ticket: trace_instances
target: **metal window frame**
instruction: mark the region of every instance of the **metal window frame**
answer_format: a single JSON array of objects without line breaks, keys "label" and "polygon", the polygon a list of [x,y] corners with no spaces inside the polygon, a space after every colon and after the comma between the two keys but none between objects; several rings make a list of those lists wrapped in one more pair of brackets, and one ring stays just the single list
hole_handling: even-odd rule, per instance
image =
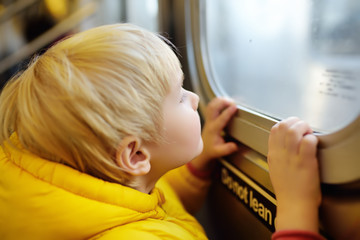
[{"label": "metal window frame", "polygon": [[[316,133],[319,139],[318,155],[320,164],[321,182],[329,184],[345,184],[349,183],[360,182],[360,142],[360,115],[354,121],[342,129],[328,134]],[[185,28],[187,52],[188,64],[192,84],[195,91],[201,97],[200,107],[200,111],[204,111],[204,107],[213,97],[221,95],[208,61],[207,43],[205,37],[205,24],[202,20],[201,16],[206,13],[205,8],[206,0],[185,0]],[[271,128],[278,120],[273,118],[238,105],[238,112],[229,125],[227,129],[227,133],[244,144],[267,157],[268,150],[267,145],[268,139]]]}]

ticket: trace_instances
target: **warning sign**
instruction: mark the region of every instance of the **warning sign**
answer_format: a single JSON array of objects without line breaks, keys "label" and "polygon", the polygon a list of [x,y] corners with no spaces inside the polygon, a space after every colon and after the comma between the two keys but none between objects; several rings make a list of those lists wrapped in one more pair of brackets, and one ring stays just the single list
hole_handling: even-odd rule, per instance
[{"label": "warning sign", "polygon": [[222,164],[221,171],[221,182],[243,205],[265,225],[266,225],[269,230],[273,232],[275,231],[276,202],[275,198],[272,196],[260,186],[234,166],[222,159],[221,164]]}]

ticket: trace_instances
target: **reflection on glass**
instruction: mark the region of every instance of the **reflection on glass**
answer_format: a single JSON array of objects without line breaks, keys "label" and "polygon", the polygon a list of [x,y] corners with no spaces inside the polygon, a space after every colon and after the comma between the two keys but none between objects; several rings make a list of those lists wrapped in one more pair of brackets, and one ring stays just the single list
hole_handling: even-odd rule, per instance
[{"label": "reflection on glass", "polygon": [[325,133],[334,131],[342,128],[358,116],[360,106],[360,1],[356,0],[290,0],[206,0],[206,13],[203,17],[206,29],[207,51],[211,66],[213,78],[212,86],[222,94],[228,95],[236,100],[238,104],[274,118],[281,119],[295,115],[309,122],[315,130]]}]

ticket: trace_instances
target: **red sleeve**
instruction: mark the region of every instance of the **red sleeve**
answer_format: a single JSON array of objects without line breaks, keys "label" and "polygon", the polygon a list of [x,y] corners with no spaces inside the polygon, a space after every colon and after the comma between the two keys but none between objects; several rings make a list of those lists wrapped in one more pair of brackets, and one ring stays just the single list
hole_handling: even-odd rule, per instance
[{"label": "red sleeve", "polygon": [[272,236],[272,240],[326,240],[322,236],[317,233],[312,232],[308,231],[296,230],[282,230],[275,232]]}]

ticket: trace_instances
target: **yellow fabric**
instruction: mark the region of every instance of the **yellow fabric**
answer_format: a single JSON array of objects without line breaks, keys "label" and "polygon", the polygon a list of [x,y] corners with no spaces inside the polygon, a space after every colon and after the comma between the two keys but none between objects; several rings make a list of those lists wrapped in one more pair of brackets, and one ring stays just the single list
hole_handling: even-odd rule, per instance
[{"label": "yellow fabric", "polygon": [[191,175],[185,167],[174,170],[164,178],[160,179],[152,193],[148,194],[117,184],[106,182],[57,163],[51,162],[28,153],[23,153],[8,146],[0,149],[0,240],[25,239],[29,240],[56,239],[152,239],[207,239],[203,230],[195,218],[186,212],[174,190],[167,180],[182,176],[176,172],[186,172],[186,181],[180,181],[177,187],[189,188],[193,190],[198,186],[199,192],[205,191],[207,183]]},{"label": "yellow fabric", "polygon": [[196,213],[200,208],[205,199],[211,182],[210,179],[206,181],[200,179],[196,177],[190,172],[186,166],[182,167],[169,172],[163,177],[170,185],[175,191],[190,213]]}]

